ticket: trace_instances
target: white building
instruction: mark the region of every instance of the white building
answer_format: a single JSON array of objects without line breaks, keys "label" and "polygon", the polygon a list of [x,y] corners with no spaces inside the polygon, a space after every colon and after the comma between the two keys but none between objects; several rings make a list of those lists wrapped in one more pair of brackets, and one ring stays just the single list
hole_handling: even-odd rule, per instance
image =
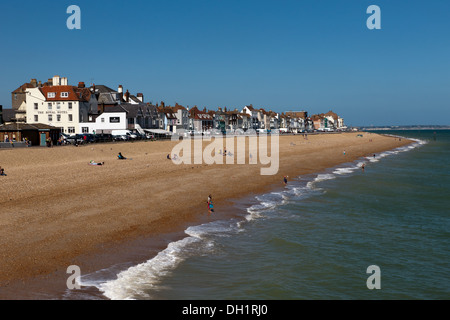
[{"label": "white building", "polygon": [[119,106],[117,107],[109,108],[104,112],[96,118],[94,122],[83,122],[79,124],[81,133],[85,133],[98,134],[106,133],[110,133],[114,130],[124,130],[128,129],[127,112]]},{"label": "white building", "polygon": [[248,114],[250,118],[250,129],[254,129],[254,130],[262,128],[261,117],[261,111],[255,108],[251,105],[249,106],[245,106],[241,112],[244,113]]},{"label": "white building", "polygon": [[82,133],[79,123],[84,122],[93,121],[92,115],[97,113],[98,104],[95,95],[91,93],[89,89],[84,86],[84,83],[80,82],[78,87],[68,85],[67,78],[62,78],[55,76],[53,78],[52,85],[26,89],[27,96],[26,99],[26,121],[31,124],[36,123],[41,123],[61,128],[63,133],[70,134]]}]

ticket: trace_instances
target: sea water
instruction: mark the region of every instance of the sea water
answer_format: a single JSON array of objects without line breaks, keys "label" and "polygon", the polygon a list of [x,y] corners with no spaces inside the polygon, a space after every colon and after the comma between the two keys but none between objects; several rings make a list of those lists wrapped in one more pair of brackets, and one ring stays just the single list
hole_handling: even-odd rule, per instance
[{"label": "sea water", "polygon": [[[168,247],[144,263],[130,267],[104,279],[96,273],[83,276],[81,282],[85,286],[95,286],[107,299],[167,299],[214,300],[235,299],[239,300],[310,299],[450,299],[450,211],[449,207],[450,181],[450,131],[434,131],[392,131],[383,133],[416,139],[414,144],[381,153],[317,173],[292,179],[287,186],[268,193],[237,201],[234,209],[241,214],[232,219],[219,220],[187,228],[183,239],[170,243]],[[372,275],[366,270],[373,265],[379,266],[381,288],[369,290],[366,280]]]}]

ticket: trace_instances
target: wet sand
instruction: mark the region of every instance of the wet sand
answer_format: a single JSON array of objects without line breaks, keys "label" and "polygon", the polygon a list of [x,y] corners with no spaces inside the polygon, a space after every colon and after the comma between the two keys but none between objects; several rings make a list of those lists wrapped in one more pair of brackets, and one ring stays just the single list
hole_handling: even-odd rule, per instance
[{"label": "wet sand", "polygon": [[[188,164],[176,165],[165,157],[178,142],[165,141],[104,144],[96,144],[77,147],[31,148],[0,151],[0,164],[8,175],[0,179],[0,299],[51,299],[54,292],[64,292],[68,275],[65,270],[71,265],[77,265],[86,273],[105,268],[121,261],[131,261],[148,260],[150,252],[155,254],[175,238],[182,237],[186,226],[210,219],[219,218],[223,209],[229,207],[233,199],[238,199],[253,193],[262,193],[282,184],[283,176],[287,174],[291,178],[304,174],[319,172],[339,164],[408,144],[409,140],[366,133],[360,138],[357,133],[308,135],[307,141],[302,135],[280,136],[280,166],[277,175],[261,176],[260,169],[270,165],[250,165],[247,154],[246,164]],[[208,194],[213,194],[216,210],[215,217],[207,216],[206,201]],[[91,160],[105,162],[105,166],[89,166]],[[132,160],[116,160],[119,152]]]}]

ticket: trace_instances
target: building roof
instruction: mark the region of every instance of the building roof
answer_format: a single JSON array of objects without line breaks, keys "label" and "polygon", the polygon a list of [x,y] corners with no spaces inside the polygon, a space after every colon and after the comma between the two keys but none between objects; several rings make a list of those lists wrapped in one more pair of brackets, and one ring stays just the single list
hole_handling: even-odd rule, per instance
[{"label": "building roof", "polygon": [[199,110],[196,106],[189,110],[190,118],[192,119],[206,121],[211,121],[213,120],[213,116],[209,113],[208,112]]},{"label": "building roof", "polygon": [[0,125],[0,131],[15,131],[36,130],[56,130],[60,129],[60,128],[44,124],[38,123],[33,124],[23,123],[12,123],[8,124]]},{"label": "building roof", "polygon": [[174,111],[173,111],[171,107],[157,107],[158,112],[163,113],[165,114],[168,119],[177,119],[177,118]]},{"label": "building roof", "polygon": [[127,114],[127,118],[135,118],[140,115],[151,114],[153,108],[157,112],[157,108],[153,105],[147,104],[142,103],[138,104],[123,103],[114,106],[105,108],[103,112],[110,113],[120,112],[124,112]]},{"label": "building roof", "polygon": [[314,122],[315,121],[320,120],[324,118],[324,115],[322,114],[314,114],[316,115],[312,115],[311,118]]},{"label": "building roof", "polygon": [[[88,102],[91,97],[91,93],[89,88],[79,88],[74,86],[65,85],[61,86],[46,86],[39,88],[42,93],[47,101],[83,101]],[[55,93],[55,98],[49,98],[48,95],[50,93]],[[63,98],[60,93],[67,92],[68,96]]]},{"label": "building roof", "polygon": [[29,83],[25,83],[18,88],[11,93],[24,93],[26,89],[31,88],[35,88],[35,86],[33,84]]},{"label": "building roof", "polygon": [[337,122],[339,117],[338,116],[337,114],[330,110],[329,112],[324,115],[325,116],[330,116]]},{"label": "building roof", "polygon": [[92,92],[95,87],[95,93],[116,93],[117,91],[108,87],[104,85],[94,85],[89,88]]},{"label": "building roof", "polygon": [[299,118],[306,119],[307,117],[307,112],[305,111],[289,111],[285,113],[287,117]]},{"label": "building roof", "polygon": [[16,118],[16,110],[12,109],[3,109],[2,114],[3,122],[10,122]]}]

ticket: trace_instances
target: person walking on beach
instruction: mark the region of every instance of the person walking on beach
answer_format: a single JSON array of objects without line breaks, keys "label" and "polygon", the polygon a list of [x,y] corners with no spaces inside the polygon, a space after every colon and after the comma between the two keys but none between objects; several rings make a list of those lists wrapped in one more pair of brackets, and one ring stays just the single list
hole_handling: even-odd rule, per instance
[{"label": "person walking on beach", "polygon": [[284,176],[284,179],[283,179],[285,187],[287,185],[288,179],[287,181],[288,176]]},{"label": "person walking on beach", "polygon": [[361,166],[363,173],[365,169],[365,164],[363,163]]},{"label": "person walking on beach", "polygon": [[6,176],[5,172],[4,174],[4,169],[0,167],[0,176]]},{"label": "person walking on beach", "polygon": [[208,201],[207,203],[208,207],[208,211],[210,215],[212,213],[214,212],[214,207],[212,201]]},{"label": "person walking on beach", "polygon": [[118,157],[119,160],[126,160],[127,158],[122,155],[121,152],[119,152]]}]

